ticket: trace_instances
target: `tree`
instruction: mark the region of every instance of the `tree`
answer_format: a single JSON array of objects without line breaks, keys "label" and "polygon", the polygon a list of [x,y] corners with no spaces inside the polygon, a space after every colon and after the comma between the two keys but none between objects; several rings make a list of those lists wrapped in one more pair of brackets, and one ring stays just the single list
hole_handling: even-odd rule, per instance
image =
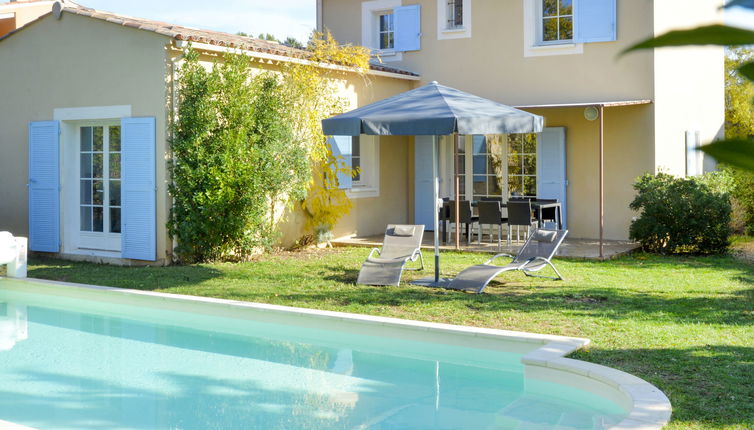
[{"label": "tree", "polygon": [[743,47],[731,48],[727,53],[725,61],[725,90],[726,112],[726,138],[754,139],[754,82],[749,80],[739,72],[740,68],[754,60],[754,49]]},{"label": "tree", "polygon": [[296,39],[290,36],[289,36],[281,43],[284,45],[294,48],[300,49],[304,49],[305,48],[303,44]]},{"label": "tree", "polygon": [[258,37],[258,39],[275,42],[277,42],[279,43],[278,39],[276,37],[269,33],[260,33]]}]

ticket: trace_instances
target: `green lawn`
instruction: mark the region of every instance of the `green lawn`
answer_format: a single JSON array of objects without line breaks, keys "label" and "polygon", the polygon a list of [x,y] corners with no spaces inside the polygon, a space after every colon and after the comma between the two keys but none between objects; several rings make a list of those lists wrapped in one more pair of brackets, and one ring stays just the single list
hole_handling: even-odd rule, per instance
[{"label": "green lawn", "polygon": [[[567,280],[555,281],[526,278],[520,274],[505,274],[481,295],[413,287],[369,287],[353,285],[367,249],[344,249],[271,255],[244,264],[212,264],[151,268],[130,268],[34,258],[30,264],[29,277],[205,296],[468,325],[591,338],[591,350],[575,353],[576,358],[618,368],[643,378],[661,388],[671,400],[675,409],[670,429],[754,429],[754,264],[730,257],[664,257],[639,254],[605,262],[571,260],[556,262]],[[478,254],[444,253],[443,274],[451,274],[486,257]],[[415,272],[408,272],[404,280],[420,276]]]}]

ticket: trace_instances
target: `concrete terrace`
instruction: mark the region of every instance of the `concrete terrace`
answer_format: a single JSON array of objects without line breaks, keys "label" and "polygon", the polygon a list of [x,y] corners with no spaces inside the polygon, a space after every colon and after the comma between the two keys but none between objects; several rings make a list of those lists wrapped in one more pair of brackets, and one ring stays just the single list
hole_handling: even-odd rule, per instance
[{"label": "concrete terrace", "polygon": [[[498,250],[496,234],[491,241],[489,236],[485,234],[480,245],[475,234],[472,244],[467,244],[465,236],[461,236],[460,250],[467,252],[490,253],[506,253],[515,255],[523,244],[524,232],[522,232],[520,242],[515,241],[515,230],[511,247],[507,247],[504,235],[500,250]],[[589,239],[567,238],[561,246],[557,255],[559,257],[581,259],[599,259],[599,244],[598,240]],[[343,238],[332,241],[333,246],[381,247],[383,238],[382,234],[371,236]],[[604,241],[604,258],[611,259],[629,253],[639,247],[637,243],[626,241]],[[433,249],[433,232],[425,232],[422,243],[422,249]],[[452,236],[450,242],[442,243],[440,249],[446,251],[455,251],[454,240]]]}]

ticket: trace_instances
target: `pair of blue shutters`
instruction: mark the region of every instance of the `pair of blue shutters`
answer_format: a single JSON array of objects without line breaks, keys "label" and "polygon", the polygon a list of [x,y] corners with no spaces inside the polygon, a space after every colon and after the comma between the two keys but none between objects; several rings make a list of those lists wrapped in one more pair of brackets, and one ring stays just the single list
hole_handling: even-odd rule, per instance
[{"label": "pair of blue shutters", "polygon": [[[154,118],[123,118],[121,122],[122,216],[121,237],[123,258],[154,261],[156,257],[156,212],[155,145],[156,127]],[[60,252],[60,124],[57,120],[29,123],[29,249],[35,251]]]},{"label": "pair of blue shutters", "polygon": [[616,25],[616,0],[574,0],[574,26],[576,34],[574,36],[574,42],[579,43],[604,42],[613,41],[617,40]]}]

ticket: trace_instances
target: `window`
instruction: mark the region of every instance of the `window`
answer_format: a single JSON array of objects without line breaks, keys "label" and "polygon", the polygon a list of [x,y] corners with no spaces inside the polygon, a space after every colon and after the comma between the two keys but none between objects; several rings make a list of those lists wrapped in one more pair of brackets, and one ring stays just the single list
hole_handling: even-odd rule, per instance
[{"label": "window", "polygon": [[355,187],[360,185],[361,179],[361,155],[360,140],[360,136],[356,136],[352,138],[352,168],[355,172],[353,178],[353,186]]},{"label": "window", "polygon": [[446,13],[447,19],[447,29],[455,29],[453,28],[463,27],[463,0],[447,0],[447,9]]},{"label": "window", "polygon": [[616,0],[522,0],[524,16],[524,56],[529,57],[555,55],[562,55],[583,54],[585,43],[609,42],[617,40],[617,8]]},{"label": "window", "polygon": [[121,159],[120,146],[120,126],[82,126],[80,130],[80,161],[79,170],[80,174],[79,223],[81,232],[100,233],[121,233],[121,198],[120,163]]},{"label": "window", "polygon": [[572,0],[542,0],[542,32],[541,39],[543,43],[554,42],[573,42],[573,7]]},{"label": "window", "polygon": [[537,193],[536,179],[537,145],[536,134],[514,134],[508,136],[508,148],[507,152],[508,168],[508,187],[509,195],[517,195],[534,197]]},{"label": "window", "polygon": [[383,50],[392,49],[394,48],[395,35],[394,22],[394,15],[391,11],[387,13],[383,13],[379,15],[379,49]]},{"label": "window", "polygon": [[373,0],[362,2],[362,45],[376,51],[374,55],[379,55],[383,61],[402,61],[402,52],[419,50],[421,46],[421,6],[417,4],[402,6],[400,0]]},{"label": "window", "polygon": [[484,197],[504,197],[506,201],[511,195],[536,196],[537,134],[513,134],[506,136],[469,136],[461,141],[458,148],[459,160],[460,194],[462,199],[479,200]]},{"label": "window", "polygon": [[437,0],[438,20],[437,26],[438,32],[438,40],[463,38],[467,38],[471,37],[471,0]]}]

